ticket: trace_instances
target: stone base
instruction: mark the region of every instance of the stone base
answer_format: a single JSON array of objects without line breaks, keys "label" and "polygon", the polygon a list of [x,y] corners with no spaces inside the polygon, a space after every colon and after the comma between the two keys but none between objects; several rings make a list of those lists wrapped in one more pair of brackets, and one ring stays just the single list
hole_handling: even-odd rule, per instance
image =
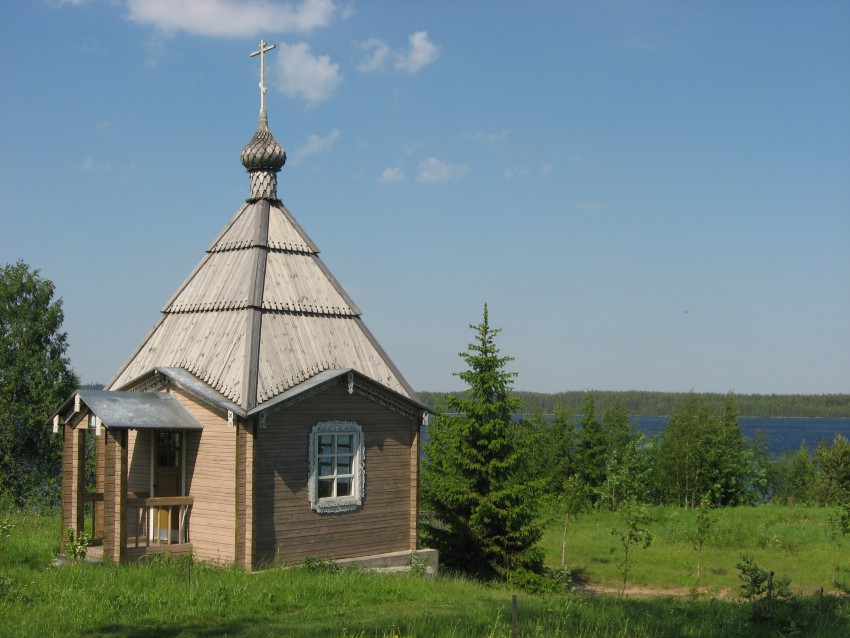
[{"label": "stone base", "polygon": [[341,566],[350,565],[356,565],[370,571],[382,573],[407,572],[411,570],[413,553],[418,556],[418,561],[420,565],[428,563],[424,570],[425,575],[433,576],[438,573],[439,565],[439,559],[438,550],[424,548],[422,549],[394,552],[383,554],[336,560],[335,563]]}]

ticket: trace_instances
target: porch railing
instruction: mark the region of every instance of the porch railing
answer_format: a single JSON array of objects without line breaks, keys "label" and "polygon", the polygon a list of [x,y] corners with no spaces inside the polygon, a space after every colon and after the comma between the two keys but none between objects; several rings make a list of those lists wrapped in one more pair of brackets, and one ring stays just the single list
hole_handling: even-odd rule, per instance
[{"label": "porch railing", "polygon": [[189,542],[189,515],[193,501],[192,497],[138,497],[126,499],[126,508],[135,514],[130,517],[126,544],[135,548],[148,547],[152,544],[160,545],[183,544]]}]

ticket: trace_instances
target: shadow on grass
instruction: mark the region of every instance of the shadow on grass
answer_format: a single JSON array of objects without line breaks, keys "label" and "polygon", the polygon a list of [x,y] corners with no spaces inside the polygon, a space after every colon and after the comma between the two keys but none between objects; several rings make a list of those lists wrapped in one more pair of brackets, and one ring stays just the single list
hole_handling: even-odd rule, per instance
[{"label": "shadow on grass", "polygon": [[217,619],[209,619],[205,621],[191,621],[183,623],[167,624],[159,623],[153,624],[132,626],[116,624],[105,625],[92,631],[92,635],[105,636],[122,636],[130,638],[175,638],[179,636],[195,636],[200,637],[225,636],[244,636],[250,633],[256,634],[256,627],[252,627],[241,621]]},{"label": "shadow on grass", "polygon": [[589,584],[590,580],[587,568],[583,567],[572,567],[570,570],[570,574],[572,578],[572,585],[579,587],[584,587]]}]

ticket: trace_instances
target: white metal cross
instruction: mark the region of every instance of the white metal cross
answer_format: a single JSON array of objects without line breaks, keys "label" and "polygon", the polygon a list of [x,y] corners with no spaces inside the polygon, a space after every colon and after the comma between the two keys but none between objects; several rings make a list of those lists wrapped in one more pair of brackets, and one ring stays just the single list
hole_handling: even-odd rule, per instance
[{"label": "white metal cross", "polygon": [[265,98],[266,88],[264,80],[265,78],[265,70],[264,57],[265,53],[277,47],[275,44],[267,44],[265,40],[261,40],[259,50],[251,53],[250,56],[253,57],[259,55],[261,59],[261,74],[259,86],[261,93],[261,113],[265,113]]}]

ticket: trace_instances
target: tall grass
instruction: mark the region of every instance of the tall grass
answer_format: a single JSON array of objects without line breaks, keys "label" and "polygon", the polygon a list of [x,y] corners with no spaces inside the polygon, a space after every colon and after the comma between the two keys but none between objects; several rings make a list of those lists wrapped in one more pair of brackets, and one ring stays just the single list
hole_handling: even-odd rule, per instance
[{"label": "tall grass", "polygon": [[[762,567],[791,577],[793,590],[798,593],[812,593],[833,588],[833,568],[837,550],[829,535],[828,519],[834,508],[764,506],[726,508],[712,511],[713,525],[700,555],[701,573],[697,578],[697,552],[692,539],[697,529],[697,511],[671,507],[649,507],[650,519],[646,525],[654,534],[653,544],[646,550],[633,551],[634,563],[628,579],[631,585],[665,589],[682,589],[701,588],[715,594],[731,593],[733,597],[738,593],[737,564],[744,553],[751,555]],[[566,548],[566,563],[580,582],[614,589],[622,579],[618,556],[610,552],[616,541],[609,530],[623,526],[617,511],[587,514],[570,524]],[[561,531],[556,521],[547,531],[543,541],[547,564],[561,564]],[[850,580],[850,539],[844,539],[844,560],[838,570],[838,580]]]},{"label": "tall grass", "polygon": [[[0,513],[0,519],[13,520],[12,534],[0,548],[0,636],[225,636],[374,637],[504,637],[511,636],[511,590],[458,577],[422,578],[407,574],[379,575],[348,569],[333,571],[303,568],[271,569],[251,574],[230,568],[194,563],[186,559],[159,559],[143,565],[96,565],[80,563],[51,568],[50,563],[58,546],[58,519],[55,515]],[[521,636],[571,637],[766,636],[789,628],[789,617],[808,636],[850,635],[850,598],[827,597],[800,598],[775,621],[752,622],[748,604],[696,597],[627,598],[573,594],[538,596],[519,593],[519,628]],[[592,530],[590,515],[584,521]],[[575,547],[567,555],[578,555]],[[735,576],[727,579],[735,587]],[[607,544],[611,535],[604,529]]]}]

